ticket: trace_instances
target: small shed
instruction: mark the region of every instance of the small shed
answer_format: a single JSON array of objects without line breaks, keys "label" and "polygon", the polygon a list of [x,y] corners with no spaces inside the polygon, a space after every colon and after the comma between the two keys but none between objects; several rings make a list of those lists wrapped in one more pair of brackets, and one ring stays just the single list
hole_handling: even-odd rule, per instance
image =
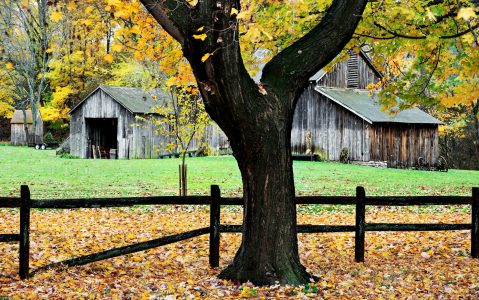
[{"label": "small shed", "polygon": [[367,90],[367,86],[380,80],[381,74],[374,67],[364,52],[359,53],[351,52],[348,60],[336,64],[331,72],[320,71],[311,78],[309,85],[305,90],[298,101],[293,120],[292,135],[292,152],[297,153],[315,152],[330,160],[339,160],[342,149],[347,149],[350,161],[387,161],[390,166],[398,166],[411,167],[417,165],[419,159],[431,166],[436,164],[439,158],[438,135],[438,127],[441,122],[418,108],[403,110],[396,114],[389,114],[383,111],[376,95]]},{"label": "small shed", "polygon": [[43,141],[43,123],[42,118],[40,112],[37,113],[36,118],[36,126],[34,131],[33,126],[33,118],[31,110],[16,110],[10,122],[11,126],[11,144],[17,146],[24,146],[28,145],[41,144]]},{"label": "small shed", "polygon": [[[120,87],[101,85],[70,111],[70,153],[81,158],[94,158],[93,148],[99,148],[106,152],[113,150],[119,159],[154,158],[158,158],[166,153],[161,151],[162,147],[170,141],[165,137],[157,134],[155,124],[141,121],[141,118],[153,118],[158,116],[155,112],[155,107],[162,101],[169,101],[169,96],[161,90],[147,92],[140,88],[130,87]],[[208,130],[209,135],[210,147],[215,147],[228,142],[219,133],[213,130]],[[152,99],[152,94],[158,99]]]}]

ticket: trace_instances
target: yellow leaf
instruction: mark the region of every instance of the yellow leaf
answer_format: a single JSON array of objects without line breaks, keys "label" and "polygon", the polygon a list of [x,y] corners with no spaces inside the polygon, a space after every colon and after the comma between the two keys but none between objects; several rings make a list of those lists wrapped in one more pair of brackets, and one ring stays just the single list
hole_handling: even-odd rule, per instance
[{"label": "yellow leaf", "polygon": [[207,37],[207,35],[203,33],[204,34],[194,35],[193,34],[193,38],[198,39],[202,41],[204,41]]},{"label": "yellow leaf", "polygon": [[14,69],[14,64],[10,62],[7,62],[6,65],[5,65],[8,70],[10,70]]},{"label": "yellow leaf", "polygon": [[238,15],[239,11],[235,8],[232,8],[230,14],[231,15]]},{"label": "yellow leaf", "polygon": [[112,63],[113,61],[113,56],[112,54],[108,54],[104,56],[104,60],[108,63]]},{"label": "yellow leaf", "polygon": [[241,11],[241,13],[240,11],[238,15],[237,13],[236,19],[244,19],[246,16],[247,12],[245,11]]},{"label": "yellow leaf", "polygon": [[474,7],[468,7],[466,8],[461,8],[458,13],[457,18],[461,18],[467,21],[471,19],[476,17],[476,14],[474,10]]},{"label": "yellow leaf", "polygon": [[56,11],[51,14],[50,19],[55,22],[57,22],[61,20],[62,18],[62,13],[60,11]]},{"label": "yellow leaf", "polygon": [[204,30],[205,26],[201,26],[201,27],[197,29],[197,32],[200,32]]},{"label": "yellow leaf", "polygon": [[68,4],[67,8],[69,9],[67,10],[74,10],[76,9],[76,5],[75,1],[70,1]]},{"label": "yellow leaf", "polygon": [[92,11],[96,9],[92,6],[88,6],[85,10],[85,13],[88,14],[92,12]]},{"label": "yellow leaf", "polygon": [[166,85],[168,86],[172,86],[177,84],[177,81],[175,77],[171,77],[166,81]]},{"label": "yellow leaf", "polygon": [[198,4],[198,0],[187,0],[187,2],[189,5],[194,7],[195,6]]},{"label": "yellow leaf", "polygon": [[121,44],[117,43],[116,43],[112,46],[111,50],[112,48],[112,51],[117,52],[121,52],[123,48],[123,46]]},{"label": "yellow leaf", "polygon": [[201,59],[202,62],[206,62],[204,61],[208,60],[208,58],[212,55],[209,53],[207,53],[203,55]]}]

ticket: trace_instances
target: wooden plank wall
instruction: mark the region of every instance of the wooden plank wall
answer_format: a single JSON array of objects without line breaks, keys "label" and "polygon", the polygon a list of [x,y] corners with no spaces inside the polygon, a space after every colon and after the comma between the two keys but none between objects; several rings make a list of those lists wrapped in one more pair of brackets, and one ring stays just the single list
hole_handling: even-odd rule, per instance
[{"label": "wooden plank wall", "polygon": [[[28,144],[27,141],[26,132],[24,129],[24,125],[22,124],[11,124],[11,144],[15,146],[25,146]],[[33,129],[33,125],[29,124],[27,126],[29,134],[30,133],[31,133]]]},{"label": "wooden plank wall", "polygon": [[29,144],[33,144],[34,143],[39,144],[43,142],[43,122],[39,116],[37,119],[37,125],[35,129],[35,134],[33,134],[33,124],[27,124],[29,136],[27,141],[26,133],[24,129],[24,124],[11,124],[10,131],[10,140],[12,145],[17,146],[25,146]]},{"label": "wooden plank wall", "polygon": [[350,158],[354,160],[368,161],[370,156],[369,151],[370,144],[369,139],[369,124],[360,118],[331,101],[314,90],[314,84],[311,84],[305,91],[300,98],[297,105],[294,116],[291,136],[292,148],[293,153],[306,153],[306,134],[309,130],[312,135],[313,152],[317,153],[326,154],[329,160],[339,160],[340,153],[342,148],[348,148]]},{"label": "wooden plank wall", "polygon": [[[158,134],[154,122],[145,122],[136,118],[134,114],[131,113],[113,99],[107,94],[100,90],[94,93],[71,114],[70,133],[71,154],[83,158],[91,158],[91,145],[88,139],[88,125],[86,119],[91,118],[117,118],[118,122],[117,138],[118,144],[118,158],[123,159],[128,159],[157,158],[161,155],[166,153],[165,149],[169,139]],[[211,149],[228,146],[228,142],[226,137],[216,125],[211,125],[207,131]],[[196,150],[197,146],[195,142],[190,150]],[[138,116],[145,117],[143,114]]]},{"label": "wooden plank wall", "polygon": [[437,125],[405,124],[400,124],[396,123],[392,124],[385,123],[381,124],[379,123],[370,128],[371,155],[371,159],[377,161],[388,161],[394,167],[398,166],[411,167],[416,166],[419,157],[423,157],[426,163],[433,166],[437,161],[439,153],[438,142],[438,130]]},{"label": "wooden plank wall", "polygon": [[[357,55],[357,59],[343,61],[338,63],[333,67],[333,71],[326,74],[323,78],[318,81],[318,85],[323,86],[329,87],[346,88],[349,86],[354,85],[355,88],[360,89],[367,89],[369,84],[378,82],[379,79],[366,61],[359,55]],[[349,84],[348,83],[348,76],[351,76],[353,74],[349,74],[348,64],[349,62],[349,67],[352,67],[352,73],[355,73],[359,72],[359,80],[354,80],[354,84],[349,78]],[[357,66],[353,66],[353,62],[358,64]],[[354,74],[354,78],[358,75]]]}]

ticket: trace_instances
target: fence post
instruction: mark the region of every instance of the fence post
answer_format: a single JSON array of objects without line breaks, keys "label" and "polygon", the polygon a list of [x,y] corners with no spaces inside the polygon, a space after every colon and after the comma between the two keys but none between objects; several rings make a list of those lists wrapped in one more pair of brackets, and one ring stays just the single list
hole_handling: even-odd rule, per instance
[{"label": "fence post", "polygon": [[218,185],[211,185],[211,198],[212,200],[210,208],[210,229],[209,252],[209,263],[212,268],[219,267],[220,247],[220,202],[221,194],[220,189]]},{"label": "fence post", "polygon": [[20,218],[20,236],[19,259],[19,275],[22,280],[28,278],[29,274],[29,244],[30,222],[30,191],[28,185],[21,185],[21,195]]},{"label": "fence post", "polygon": [[472,206],[471,213],[472,211],[471,236],[471,254],[472,258],[479,258],[479,187],[473,187],[472,190]]},{"label": "fence post", "polygon": [[365,232],[365,188],[358,186],[356,189],[356,209],[355,214],[356,212],[355,235],[355,262],[364,262]]}]

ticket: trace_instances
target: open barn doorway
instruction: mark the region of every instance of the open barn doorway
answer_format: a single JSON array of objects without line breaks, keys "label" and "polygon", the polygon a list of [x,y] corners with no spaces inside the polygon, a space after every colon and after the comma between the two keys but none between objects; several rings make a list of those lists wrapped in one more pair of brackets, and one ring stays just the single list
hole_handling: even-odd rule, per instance
[{"label": "open barn doorway", "polygon": [[117,155],[118,143],[117,135],[118,129],[118,118],[86,118],[86,131],[88,135],[88,144],[87,157],[92,158],[108,159],[109,158],[116,159]]}]

